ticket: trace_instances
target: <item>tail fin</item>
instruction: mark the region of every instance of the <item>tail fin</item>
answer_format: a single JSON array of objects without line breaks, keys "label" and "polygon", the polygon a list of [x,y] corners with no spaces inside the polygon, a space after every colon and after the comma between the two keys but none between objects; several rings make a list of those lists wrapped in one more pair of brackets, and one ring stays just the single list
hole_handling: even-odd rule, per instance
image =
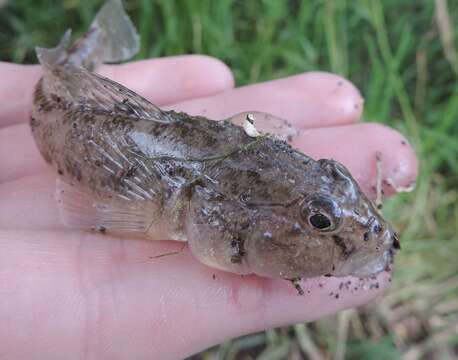
[{"label": "tail fin", "polygon": [[120,0],[108,0],[98,13],[92,23],[89,31],[81,38],[74,43],[73,46],[69,47],[70,37],[70,30],[66,32],[57,47],[50,49],[36,48],[37,57],[42,65],[51,68],[58,65],[71,65],[85,68],[91,70],[103,63],[110,63],[123,61],[129,59],[138,52],[140,43],[139,36],[134,26],[124,10]]}]

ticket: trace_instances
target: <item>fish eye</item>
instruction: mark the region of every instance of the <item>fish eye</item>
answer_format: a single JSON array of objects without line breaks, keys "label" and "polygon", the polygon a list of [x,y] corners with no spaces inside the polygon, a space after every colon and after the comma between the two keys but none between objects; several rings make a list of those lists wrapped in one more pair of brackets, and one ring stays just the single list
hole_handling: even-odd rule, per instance
[{"label": "fish eye", "polygon": [[309,223],[314,227],[320,230],[324,230],[330,227],[331,225],[331,221],[326,215],[319,213],[318,213],[311,215],[308,219]]},{"label": "fish eye", "polygon": [[301,208],[301,215],[302,219],[315,229],[319,231],[335,231],[341,222],[341,217],[342,211],[338,204],[327,196],[321,195],[317,195],[305,200]]}]

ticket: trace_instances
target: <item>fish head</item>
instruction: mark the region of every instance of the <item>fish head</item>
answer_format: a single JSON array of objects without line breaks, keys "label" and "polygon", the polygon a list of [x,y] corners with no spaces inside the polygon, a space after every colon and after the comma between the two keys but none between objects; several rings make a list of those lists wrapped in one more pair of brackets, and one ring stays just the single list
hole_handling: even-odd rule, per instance
[{"label": "fish head", "polygon": [[[301,188],[300,178],[295,180],[295,193],[300,195],[288,202],[274,206],[254,205],[251,210],[251,233],[247,238],[246,244],[248,261],[257,272],[269,276],[279,275],[286,278],[319,276],[317,275],[370,277],[386,269],[392,263],[394,251],[400,248],[398,237],[392,227],[381,215],[372,202],[364,195],[356,181],[342,164],[333,160],[321,159],[308,165]],[[281,188],[282,179],[271,178],[271,192]]]}]

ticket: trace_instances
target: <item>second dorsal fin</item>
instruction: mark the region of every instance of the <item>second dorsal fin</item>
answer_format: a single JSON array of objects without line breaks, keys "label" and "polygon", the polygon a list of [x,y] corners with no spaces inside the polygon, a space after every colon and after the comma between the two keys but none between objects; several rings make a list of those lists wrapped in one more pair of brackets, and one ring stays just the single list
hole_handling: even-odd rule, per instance
[{"label": "second dorsal fin", "polygon": [[41,48],[36,48],[36,53],[41,64],[49,67],[67,65],[86,68],[92,70],[102,63],[113,63],[127,60],[134,56],[138,51],[140,46],[140,38],[134,26],[124,10],[120,0],[107,0],[94,19],[88,32],[70,47],[70,31],[67,31],[57,47],[49,49]]}]

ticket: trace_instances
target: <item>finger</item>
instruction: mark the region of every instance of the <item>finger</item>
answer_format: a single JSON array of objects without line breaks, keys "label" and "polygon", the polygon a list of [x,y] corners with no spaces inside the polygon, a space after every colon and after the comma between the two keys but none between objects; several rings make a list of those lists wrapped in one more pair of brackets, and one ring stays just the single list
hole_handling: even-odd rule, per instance
[{"label": "finger", "polygon": [[239,112],[252,111],[266,112],[288,120],[297,128],[305,128],[327,126],[351,123],[359,120],[363,109],[363,99],[355,86],[348,81],[336,75],[322,72],[311,72],[258,84],[238,88],[208,97],[184,102],[166,108],[177,109],[193,115],[200,115],[215,119],[225,119]]},{"label": "finger", "polygon": [[382,156],[382,167],[381,171],[383,191],[384,195],[391,195],[397,192],[397,189],[409,188],[414,187],[418,172],[418,163],[415,152],[404,136],[395,130],[379,123],[362,123],[357,125],[314,129],[301,132],[298,137],[293,138],[293,146],[297,147],[315,159],[334,159],[346,165],[363,190],[370,198],[374,199],[376,194],[376,178],[377,174],[376,153],[380,152]]},{"label": "finger", "polygon": [[[217,59],[201,55],[186,55],[133,62],[120,65],[107,65],[100,68],[100,73],[147,97],[158,105],[181,101],[197,97],[208,96],[233,87],[234,83],[232,73],[224,63]],[[0,127],[23,122],[28,119],[32,102],[31,97],[36,83],[41,75],[41,66],[25,66],[0,62],[0,76],[2,80],[0,87],[0,98],[2,102],[0,109]]]},{"label": "finger", "polygon": [[[252,332],[300,321],[310,321],[339,310],[367,302],[385,290],[390,276],[384,272],[375,279],[363,280],[352,278],[315,278],[301,282],[306,295],[298,296],[295,289],[285,281],[249,276],[242,277],[214,270],[198,263],[186,249],[178,255],[152,259],[156,255],[178,250],[180,246],[166,242],[155,242],[115,239],[98,235],[45,232],[0,232],[0,291],[3,295],[0,308],[2,353],[8,358],[31,358],[36,357],[49,359],[108,358],[165,359],[183,358],[229,338]],[[40,324],[40,331],[36,332],[36,324]]]},{"label": "finger", "polygon": [[31,130],[28,124],[19,124],[10,126],[0,129],[0,183],[13,180],[25,176],[47,170],[49,166],[44,160],[39,151],[32,136]]},{"label": "finger", "polygon": [[202,55],[185,55],[133,62],[119,65],[101,67],[101,74],[122,84],[128,88],[146,97],[156,104],[163,105],[206,96],[210,96],[234,87],[234,79],[231,70],[221,61],[213,57]]},{"label": "finger", "polygon": [[62,229],[64,228],[60,220],[55,197],[55,182],[56,178],[53,172],[49,170],[47,172],[27,177],[0,185],[0,197],[2,200],[0,203],[0,229],[32,229],[36,230],[51,229]]},{"label": "finger", "polygon": [[[303,128],[353,122],[358,120],[362,110],[362,100],[356,88],[347,81],[335,75],[323,73],[308,73],[301,75],[226,91],[217,95],[192,100],[170,106],[174,109],[188,111],[194,114],[203,114],[211,118],[220,119],[242,111],[260,109],[264,112],[270,112],[289,121],[296,128]],[[0,168],[5,169],[4,174],[0,173],[0,182],[10,180],[34,173],[45,164],[38,158],[38,154],[34,154],[36,147],[31,136],[30,131],[26,125],[16,127],[22,142],[16,141],[15,132],[11,131],[3,134],[0,129],[0,144],[5,150],[0,152]],[[15,154],[14,159],[8,154]]]},{"label": "finger", "polygon": [[[301,151],[315,159],[324,158],[333,158],[343,163],[350,171],[366,193],[373,198],[376,173],[375,156],[376,152],[382,152],[382,176],[384,180],[390,179],[392,183],[400,187],[407,187],[415,181],[417,173],[417,162],[414,151],[401,134],[394,130],[378,124],[365,123],[352,125],[328,128],[320,128],[305,130],[294,140],[293,145]],[[54,198],[55,185],[54,176],[49,168],[45,175],[38,175],[9,182],[0,185],[0,228],[9,229],[19,228],[24,229],[53,229],[61,227],[55,208],[57,204]],[[393,188],[385,186],[386,195],[393,193]],[[34,217],[29,217],[25,222],[22,214],[32,213]]]},{"label": "finger", "polygon": [[0,112],[0,128],[20,122],[25,122],[30,115],[32,96],[34,86],[40,77],[41,73],[38,66],[26,66],[0,62],[0,77],[2,80],[0,87],[0,97],[1,101]]}]

